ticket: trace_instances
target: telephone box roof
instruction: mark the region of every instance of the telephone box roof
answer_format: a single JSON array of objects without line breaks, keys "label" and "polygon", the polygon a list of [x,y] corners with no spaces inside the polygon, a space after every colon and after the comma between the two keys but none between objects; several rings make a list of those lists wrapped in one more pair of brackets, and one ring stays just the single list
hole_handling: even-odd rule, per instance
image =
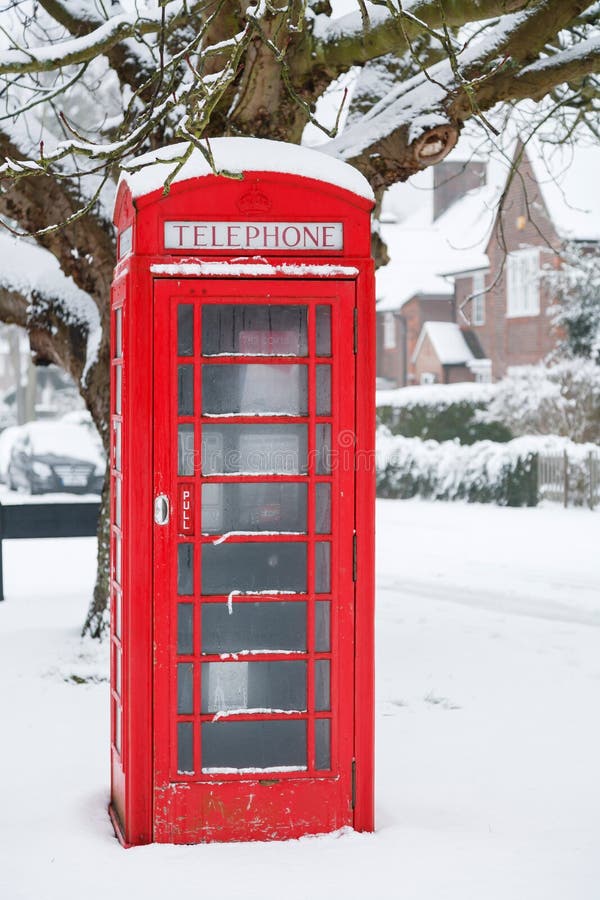
[{"label": "telephone box roof", "polygon": [[[282,142],[246,137],[227,137],[210,139],[210,147],[217,169],[233,173],[252,172],[272,172],[292,174],[332,184],[374,202],[374,194],[368,182],[360,172],[348,164],[319,151]],[[176,164],[174,160],[186,151],[188,143],[177,143],[143,155],[126,164],[120,179],[128,185],[133,198],[139,198],[161,188]],[[174,179],[173,183],[215,174],[203,154],[196,148]]]}]

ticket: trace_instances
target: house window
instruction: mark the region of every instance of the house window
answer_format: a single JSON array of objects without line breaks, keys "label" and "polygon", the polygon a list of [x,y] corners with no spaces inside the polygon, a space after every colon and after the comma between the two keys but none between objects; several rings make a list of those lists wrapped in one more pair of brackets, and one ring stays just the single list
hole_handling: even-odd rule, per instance
[{"label": "house window", "polygon": [[420,378],[420,385],[428,385],[435,384],[437,380],[435,373],[429,372],[422,372]]},{"label": "house window", "polygon": [[481,326],[485,324],[485,277],[484,273],[480,272],[473,275],[472,284],[472,292],[473,294],[471,312],[471,322],[473,326]]},{"label": "house window", "polygon": [[507,308],[507,316],[510,317],[539,315],[540,310],[539,287],[539,249],[535,248],[509,253],[506,260]]},{"label": "house window", "polygon": [[395,316],[391,313],[385,313],[383,320],[383,343],[384,349],[396,349],[396,325]]}]

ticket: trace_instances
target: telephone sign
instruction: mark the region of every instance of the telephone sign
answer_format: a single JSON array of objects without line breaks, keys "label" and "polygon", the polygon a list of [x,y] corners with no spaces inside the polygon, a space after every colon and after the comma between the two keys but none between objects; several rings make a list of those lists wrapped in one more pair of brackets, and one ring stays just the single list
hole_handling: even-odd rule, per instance
[{"label": "telephone sign", "polygon": [[[111,434],[111,818],[122,844],[286,839],[349,827],[373,829],[373,551],[374,471],[354,456],[372,460],[374,433],[374,296],[370,238],[371,189],[353,169],[305,149],[267,142],[233,138],[211,142],[214,158],[235,152],[246,164],[241,181],[214,175],[197,156],[179,174],[166,197],[152,165],[122,179],[114,213],[121,251],[112,289]],[[277,171],[264,167],[276,157]]]}]

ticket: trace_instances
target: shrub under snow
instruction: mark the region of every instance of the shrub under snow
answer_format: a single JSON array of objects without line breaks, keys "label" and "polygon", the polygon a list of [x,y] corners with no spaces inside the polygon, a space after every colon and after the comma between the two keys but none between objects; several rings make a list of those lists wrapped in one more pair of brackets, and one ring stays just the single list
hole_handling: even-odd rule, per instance
[{"label": "shrub under snow", "polygon": [[483,441],[467,446],[454,441],[438,442],[392,435],[386,427],[378,429],[377,442],[377,496],[406,499],[415,496],[444,500],[463,500],[511,506],[536,505],[539,499],[537,479],[537,454],[560,455],[567,451],[569,458],[569,477],[571,484],[571,502],[582,503],[587,500],[587,460],[590,452],[599,449],[592,444],[575,444],[567,439],[554,436],[530,436],[518,438],[506,443]]},{"label": "shrub under snow", "polygon": [[433,385],[411,386],[377,393],[377,411],[379,424],[387,426],[393,434],[441,441],[458,439],[462,444],[471,444],[479,440],[508,441],[513,435],[503,424],[478,418],[478,412],[485,410],[495,394],[496,385],[465,382],[448,385]]},{"label": "shrub under snow", "polygon": [[591,442],[600,443],[600,367],[591,361],[583,359],[572,359],[562,361],[550,366],[543,364],[515,368],[501,381],[496,384],[494,394],[487,408],[477,413],[479,421],[488,423],[501,422],[516,436],[528,434],[565,436],[576,442]]}]

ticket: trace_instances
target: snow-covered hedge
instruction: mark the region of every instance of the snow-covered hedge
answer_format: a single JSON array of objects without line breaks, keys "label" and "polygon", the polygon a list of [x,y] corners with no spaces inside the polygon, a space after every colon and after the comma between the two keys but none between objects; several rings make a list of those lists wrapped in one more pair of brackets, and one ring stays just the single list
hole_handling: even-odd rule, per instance
[{"label": "snow-covered hedge", "polygon": [[531,434],[564,436],[578,442],[600,442],[600,366],[586,359],[566,359],[550,365],[542,363],[532,366],[514,367],[507,376],[494,386],[494,394],[486,408],[476,414],[476,419],[481,422],[493,423],[502,422],[515,436]]},{"label": "snow-covered hedge", "polygon": [[567,452],[569,461],[570,503],[587,503],[587,464],[590,452],[598,452],[598,447],[591,444],[575,444],[567,439],[554,436],[537,436],[521,437],[505,443],[482,441],[466,446],[454,441],[437,442],[392,435],[387,428],[379,427],[377,438],[377,496],[403,499],[417,496],[446,500],[463,500],[511,506],[536,505],[541,496],[538,487],[537,459],[539,454],[559,456]]},{"label": "snow-covered hedge", "polygon": [[387,426],[393,434],[439,441],[458,439],[462,444],[471,444],[478,440],[509,441],[512,435],[508,428],[499,423],[477,418],[485,410],[496,394],[496,385],[464,382],[450,385],[432,385],[414,386],[378,392],[376,401],[379,424]]}]

